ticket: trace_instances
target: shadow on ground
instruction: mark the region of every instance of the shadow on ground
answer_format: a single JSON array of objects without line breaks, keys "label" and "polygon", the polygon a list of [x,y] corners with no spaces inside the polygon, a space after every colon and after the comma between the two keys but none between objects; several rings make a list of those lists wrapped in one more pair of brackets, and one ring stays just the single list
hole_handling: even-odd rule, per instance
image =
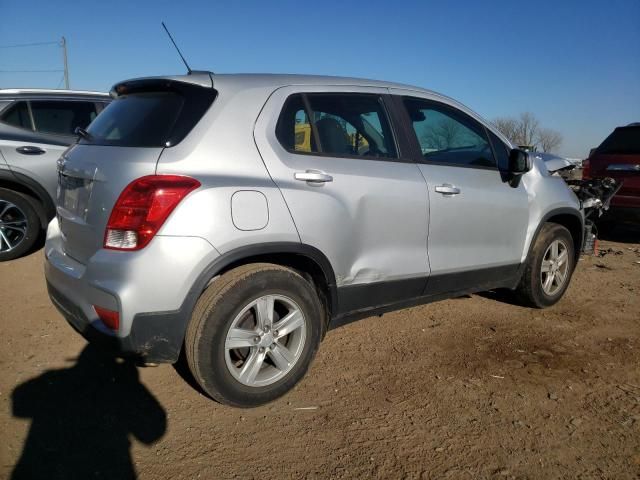
[{"label": "shadow on ground", "polygon": [[11,479],[128,479],[137,477],[130,453],[130,435],[147,445],[159,440],[166,430],[166,413],[154,396],[139,381],[138,371],[134,364],[106,355],[89,344],[81,353],[72,367],[58,370],[50,370],[16,387],[12,395],[13,416],[31,419],[31,426],[20,458],[12,474]]}]

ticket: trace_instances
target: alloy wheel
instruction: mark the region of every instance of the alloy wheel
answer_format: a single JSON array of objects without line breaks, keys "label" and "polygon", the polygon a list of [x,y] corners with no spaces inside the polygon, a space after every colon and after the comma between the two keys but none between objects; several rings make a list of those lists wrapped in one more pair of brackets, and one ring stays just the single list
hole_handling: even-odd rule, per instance
[{"label": "alloy wheel", "polygon": [[304,315],[300,307],[290,298],[283,295],[264,295],[254,300],[244,307],[231,324],[225,339],[225,359],[228,370],[237,381],[249,387],[261,387],[273,384],[283,378],[293,367],[302,355],[307,335],[307,328]]},{"label": "alloy wheel", "polygon": [[28,221],[24,212],[16,205],[6,200],[0,199],[0,253],[9,252],[15,249],[26,237],[28,226]]},{"label": "alloy wheel", "polygon": [[569,269],[568,247],[563,240],[554,240],[547,249],[543,257],[541,268],[541,277],[542,289],[547,295],[552,296],[556,294],[564,285],[567,280]]}]

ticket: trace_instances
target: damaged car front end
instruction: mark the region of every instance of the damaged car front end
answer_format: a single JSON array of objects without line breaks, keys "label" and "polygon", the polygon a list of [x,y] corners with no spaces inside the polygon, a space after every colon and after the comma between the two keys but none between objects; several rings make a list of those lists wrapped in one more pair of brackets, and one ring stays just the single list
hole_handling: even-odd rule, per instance
[{"label": "damaged car front end", "polygon": [[609,209],[611,200],[622,186],[622,182],[609,177],[593,179],[581,179],[572,174],[577,165],[564,158],[542,153],[535,154],[544,161],[548,170],[551,175],[557,175],[563,178],[568,186],[580,201],[580,207],[584,217],[584,229],[582,253],[587,254],[594,254],[597,249],[597,232],[596,221]]}]

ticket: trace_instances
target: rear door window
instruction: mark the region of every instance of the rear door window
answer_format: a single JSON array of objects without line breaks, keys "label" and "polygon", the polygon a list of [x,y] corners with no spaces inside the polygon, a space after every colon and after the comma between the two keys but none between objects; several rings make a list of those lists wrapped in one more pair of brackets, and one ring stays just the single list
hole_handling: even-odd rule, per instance
[{"label": "rear door window", "polygon": [[607,137],[597,149],[597,153],[604,154],[640,154],[640,126],[629,126],[615,129],[613,133]]},{"label": "rear door window", "polygon": [[32,100],[30,103],[36,131],[43,133],[66,135],[70,136],[73,135],[77,127],[86,128],[97,115],[96,104],[93,102],[69,101]]},{"label": "rear door window", "polygon": [[289,98],[281,114],[276,133],[282,145],[291,152],[304,153],[318,152],[327,155],[341,157],[386,158],[393,159],[398,158],[396,147],[390,125],[381,96],[372,94],[359,94],[341,93],[321,94],[312,93],[295,95]]},{"label": "rear door window", "polygon": [[284,107],[278,122],[276,134],[282,145],[288,150],[293,152],[308,153],[312,153],[319,152],[316,143],[315,137],[312,133],[310,118],[306,111],[302,95],[294,95],[288,99]]},{"label": "rear door window", "polygon": [[27,101],[17,101],[2,114],[1,121],[15,127],[32,130],[32,125],[28,109]]},{"label": "rear door window", "polygon": [[411,121],[424,161],[454,166],[495,168],[496,164],[484,127],[462,112],[446,105],[431,101],[406,96],[404,103]]}]

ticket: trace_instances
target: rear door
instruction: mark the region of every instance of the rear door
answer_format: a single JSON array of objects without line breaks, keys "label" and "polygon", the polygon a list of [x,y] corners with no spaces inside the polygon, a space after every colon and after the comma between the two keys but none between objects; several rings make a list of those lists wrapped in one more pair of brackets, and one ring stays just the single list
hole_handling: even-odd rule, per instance
[{"label": "rear door", "polygon": [[498,161],[507,163],[507,146],[469,114],[435,99],[410,96],[399,90],[396,103],[403,112],[415,146],[414,157],[428,185],[430,204],[430,216],[428,249],[431,269],[428,292],[433,294],[491,285],[515,273],[521,261],[528,221],[528,198],[522,182],[515,185],[508,183],[498,168]]},{"label": "rear door", "polygon": [[329,258],[335,272],[341,312],[388,304],[421,295],[429,272],[427,250],[428,201],[425,182],[416,164],[405,156],[388,115],[387,89],[377,88],[330,87],[286,87],[276,91],[265,106],[255,126],[255,139],[268,171],[282,192],[293,217],[302,242],[317,248]]}]

